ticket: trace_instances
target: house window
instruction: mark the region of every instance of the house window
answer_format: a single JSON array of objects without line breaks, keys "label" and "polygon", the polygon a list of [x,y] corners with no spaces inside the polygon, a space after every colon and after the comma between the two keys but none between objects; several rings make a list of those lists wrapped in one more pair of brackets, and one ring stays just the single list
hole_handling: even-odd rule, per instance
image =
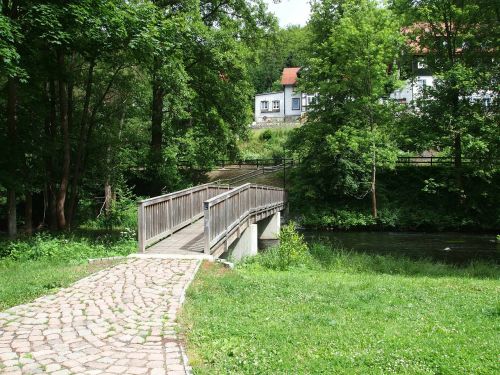
[{"label": "house window", "polygon": [[421,89],[425,90],[425,89],[427,85],[427,81],[424,79],[420,80],[419,81],[418,79],[417,84]]},{"label": "house window", "polygon": [[268,111],[269,109],[269,102],[267,101],[261,101],[261,111]]},{"label": "house window", "polygon": [[292,110],[300,110],[300,98],[292,98]]},{"label": "house window", "polygon": [[273,108],[272,106],[273,111],[279,111],[280,109],[280,101],[278,100],[274,100],[273,103]]}]

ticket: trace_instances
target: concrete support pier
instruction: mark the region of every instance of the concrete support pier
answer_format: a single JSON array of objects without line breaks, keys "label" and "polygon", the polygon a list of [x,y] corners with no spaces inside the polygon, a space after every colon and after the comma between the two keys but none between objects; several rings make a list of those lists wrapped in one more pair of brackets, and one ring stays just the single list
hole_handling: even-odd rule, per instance
[{"label": "concrete support pier", "polygon": [[274,240],[278,238],[280,231],[281,218],[281,214],[282,213],[278,212],[265,219],[260,221],[257,223],[258,227],[258,238],[261,240]]},{"label": "concrete support pier", "polygon": [[241,234],[231,245],[228,250],[229,255],[232,260],[236,261],[240,261],[242,258],[256,255],[258,251],[258,224],[250,224]]}]

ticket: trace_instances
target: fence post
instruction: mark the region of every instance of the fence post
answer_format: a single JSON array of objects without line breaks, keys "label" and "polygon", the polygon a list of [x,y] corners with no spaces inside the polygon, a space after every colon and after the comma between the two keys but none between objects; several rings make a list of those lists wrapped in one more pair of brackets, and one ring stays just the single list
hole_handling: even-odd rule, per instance
[{"label": "fence post", "polygon": [[210,207],[208,202],[204,202],[204,250],[205,254],[210,254],[210,239],[211,235],[210,220]]},{"label": "fence post", "polygon": [[173,230],[174,227],[173,222],[173,200],[171,197],[168,201],[169,213],[169,225],[172,230]]},{"label": "fence post", "polygon": [[194,221],[193,219],[194,217],[194,202],[193,193],[191,190],[190,197],[190,209],[191,223],[195,222]]},{"label": "fence post", "polygon": [[143,203],[139,203],[138,212],[138,240],[139,252],[144,253],[145,251],[145,222],[144,209],[144,205]]}]

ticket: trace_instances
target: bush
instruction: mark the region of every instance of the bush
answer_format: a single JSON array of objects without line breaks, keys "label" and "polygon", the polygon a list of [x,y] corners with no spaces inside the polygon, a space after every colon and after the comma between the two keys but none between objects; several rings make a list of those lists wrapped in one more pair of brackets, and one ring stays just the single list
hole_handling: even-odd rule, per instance
[{"label": "bush", "polygon": [[259,139],[263,141],[268,141],[272,139],[273,138],[273,134],[271,130],[270,129],[266,129],[259,135]]},{"label": "bush", "polygon": [[311,259],[308,247],[304,240],[303,236],[297,232],[295,222],[290,222],[289,224],[282,227],[279,237],[280,242],[278,246],[272,247],[265,252],[253,258],[249,258],[245,263],[248,264],[257,263],[265,268],[277,270],[286,270],[292,267],[303,267],[311,264]]},{"label": "bush", "polygon": [[107,237],[94,241],[83,238],[60,236],[53,236],[47,233],[39,233],[28,239],[21,239],[6,243],[5,248],[9,258],[20,261],[47,259],[66,261],[70,260],[81,261],[91,258],[96,258],[128,255],[136,249],[136,241],[130,239],[128,233],[123,234],[116,240],[111,243]]},{"label": "bush", "polygon": [[82,227],[93,229],[105,229],[109,230],[119,228],[126,232],[132,231],[137,225],[137,197],[132,194],[128,189],[118,189],[117,194],[119,198],[112,202],[108,212],[101,211],[99,215],[95,219],[89,220],[82,225]]},{"label": "bush", "polygon": [[334,210],[333,213],[321,212],[307,214],[301,219],[301,224],[306,227],[315,228],[329,228],[348,229],[372,226],[376,224],[376,220],[368,213],[345,210]]}]

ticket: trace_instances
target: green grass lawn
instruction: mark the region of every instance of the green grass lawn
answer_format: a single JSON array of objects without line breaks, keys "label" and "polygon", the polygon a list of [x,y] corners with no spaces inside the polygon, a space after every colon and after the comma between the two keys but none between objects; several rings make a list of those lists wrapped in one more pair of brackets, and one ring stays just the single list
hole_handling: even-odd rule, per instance
[{"label": "green grass lawn", "polygon": [[449,374],[500,374],[500,288],[498,267],[489,264],[460,269],[450,266],[422,261],[400,260],[378,256],[346,254],[330,260],[328,267],[275,271],[252,265],[231,270],[205,263],[188,292],[187,300],[180,318],[188,347],[188,355],[196,374]]},{"label": "green grass lawn", "polygon": [[0,311],[12,306],[28,302],[42,295],[55,292],[58,288],[67,286],[79,279],[117,262],[112,261],[88,264],[87,259],[121,256],[125,256],[136,250],[137,246],[136,241],[127,234],[127,237],[94,231],[87,233],[82,231],[77,233],[54,235],[47,233],[40,233],[32,237],[22,237],[12,241],[5,238],[0,238]]},{"label": "green grass lawn", "polygon": [[28,302],[38,297],[46,294],[53,293],[59,288],[68,286],[72,283],[84,277],[101,269],[108,267],[118,262],[106,262],[77,264],[65,262],[57,262],[48,259],[29,261],[16,261],[4,259],[0,261],[0,311],[4,310],[10,307]]}]

